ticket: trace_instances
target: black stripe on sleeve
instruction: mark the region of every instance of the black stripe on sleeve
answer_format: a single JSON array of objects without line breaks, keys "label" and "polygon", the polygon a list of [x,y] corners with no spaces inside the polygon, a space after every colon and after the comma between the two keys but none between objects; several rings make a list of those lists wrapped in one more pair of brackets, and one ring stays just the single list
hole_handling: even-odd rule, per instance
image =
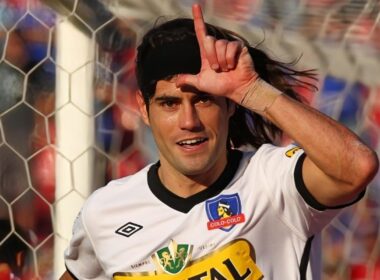
[{"label": "black stripe on sleeve", "polygon": [[303,163],[306,157],[306,153],[303,153],[299,158],[296,164],[296,166],[294,172],[294,176],[297,190],[303,198],[307,204],[317,210],[322,211],[329,209],[338,209],[346,207],[351,205],[357,202],[362,199],[365,194],[365,190],[361,192],[355,200],[351,202],[342,205],[332,206],[326,206],[318,202],[312,195],[308,190],[304,182],[303,178],[302,169]]},{"label": "black stripe on sleeve", "polygon": [[307,270],[308,265],[310,256],[311,247],[314,236],[311,236],[307,241],[305,245],[304,251],[301,259],[300,268],[300,280],[306,280],[306,276]]}]

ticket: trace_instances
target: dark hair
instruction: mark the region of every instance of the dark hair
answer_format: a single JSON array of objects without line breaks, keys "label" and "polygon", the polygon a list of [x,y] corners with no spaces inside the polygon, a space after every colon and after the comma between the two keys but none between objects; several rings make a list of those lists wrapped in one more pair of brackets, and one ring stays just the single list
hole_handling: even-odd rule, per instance
[{"label": "dark hair", "polygon": [[[201,65],[199,51],[199,46],[195,34],[193,20],[185,18],[178,18],[156,26],[147,32],[137,50],[136,69],[137,82],[147,106],[154,94],[157,81],[161,79],[169,79],[176,74],[183,73],[198,74]],[[242,41],[247,47],[254,63],[255,70],[261,78],[288,96],[302,102],[304,101],[301,96],[296,93],[295,88],[299,87],[314,91],[318,88],[314,85],[316,78],[314,70],[299,71],[291,68],[297,61],[286,63],[280,62],[270,58],[267,54],[255,47],[250,46],[247,40],[232,31],[206,23],[207,33],[217,39],[236,40]],[[230,118],[229,127],[229,144],[236,148],[246,145],[250,145],[257,148],[266,143],[272,143],[283,133],[278,127],[261,116],[237,104],[234,115]]]}]

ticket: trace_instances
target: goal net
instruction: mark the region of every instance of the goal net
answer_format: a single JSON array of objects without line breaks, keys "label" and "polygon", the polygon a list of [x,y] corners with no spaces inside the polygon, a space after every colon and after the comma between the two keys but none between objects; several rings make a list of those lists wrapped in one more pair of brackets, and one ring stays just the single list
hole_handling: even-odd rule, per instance
[{"label": "goal net", "polygon": [[[162,15],[169,19],[180,16],[190,17],[192,0],[0,0],[0,273],[0,279],[10,279],[10,274],[22,279],[57,279],[64,270],[63,251],[70,239],[73,220],[87,196],[96,189],[112,179],[132,174],[157,158],[152,136],[140,119],[135,98],[137,88],[134,73],[135,48],[144,32]],[[311,105],[344,124],[354,131],[375,151],[380,152],[380,2],[369,0],[222,0],[200,0],[207,21],[238,32],[278,60],[288,62],[299,59],[296,67],[303,69],[317,68],[319,77],[319,91],[316,95],[300,89]],[[380,204],[380,177],[377,173],[364,197],[357,205],[342,212],[323,232],[323,279],[380,279]]]}]

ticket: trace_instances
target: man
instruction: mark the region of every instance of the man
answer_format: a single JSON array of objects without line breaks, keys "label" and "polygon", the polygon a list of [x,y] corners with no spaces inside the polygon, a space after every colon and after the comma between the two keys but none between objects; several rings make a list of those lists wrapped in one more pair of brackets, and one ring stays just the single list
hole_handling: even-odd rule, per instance
[{"label": "man", "polygon": [[[244,40],[231,32],[204,23],[199,5],[193,5],[193,20],[179,19],[157,26],[147,33],[138,49],[137,64],[137,78],[141,91],[138,100],[143,120],[152,130],[159,152],[159,161],[132,176],[117,180],[97,191],[88,199],[75,223],[73,239],[65,254],[67,271],[61,279],[215,279],[314,279],[320,278],[319,256],[319,233],[342,208],[362,198],[366,186],[378,169],[377,156],[345,127],[289,96],[296,97],[291,85],[311,86],[298,80],[303,77],[312,77],[311,73],[293,71],[282,64],[268,58],[263,52],[248,46]],[[300,146],[277,147],[271,144],[279,130],[286,132]],[[224,205],[233,216],[219,217],[220,205]],[[256,152],[241,152],[236,149],[248,145],[256,147]]]}]

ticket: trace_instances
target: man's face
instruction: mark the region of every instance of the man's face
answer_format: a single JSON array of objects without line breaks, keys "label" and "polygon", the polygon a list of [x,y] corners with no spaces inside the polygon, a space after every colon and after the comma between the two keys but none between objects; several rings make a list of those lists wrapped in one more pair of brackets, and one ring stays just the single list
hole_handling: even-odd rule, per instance
[{"label": "man's face", "polygon": [[146,111],[145,107],[140,101],[140,107],[144,121],[151,127],[159,152],[162,167],[171,172],[178,172],[187,176],[206,176],[212,172],[221,172],[226,164],[226,146],[228,134],[228,125],[229,119],[234,112],[234,107],[226,102],[225,97],[218,97],[198,92],[196,89],[190,87],[181,89],[176,87],[173,81],[160,80],[157,84],[155,94],[152,98],[149,107],[149,115]]}]

